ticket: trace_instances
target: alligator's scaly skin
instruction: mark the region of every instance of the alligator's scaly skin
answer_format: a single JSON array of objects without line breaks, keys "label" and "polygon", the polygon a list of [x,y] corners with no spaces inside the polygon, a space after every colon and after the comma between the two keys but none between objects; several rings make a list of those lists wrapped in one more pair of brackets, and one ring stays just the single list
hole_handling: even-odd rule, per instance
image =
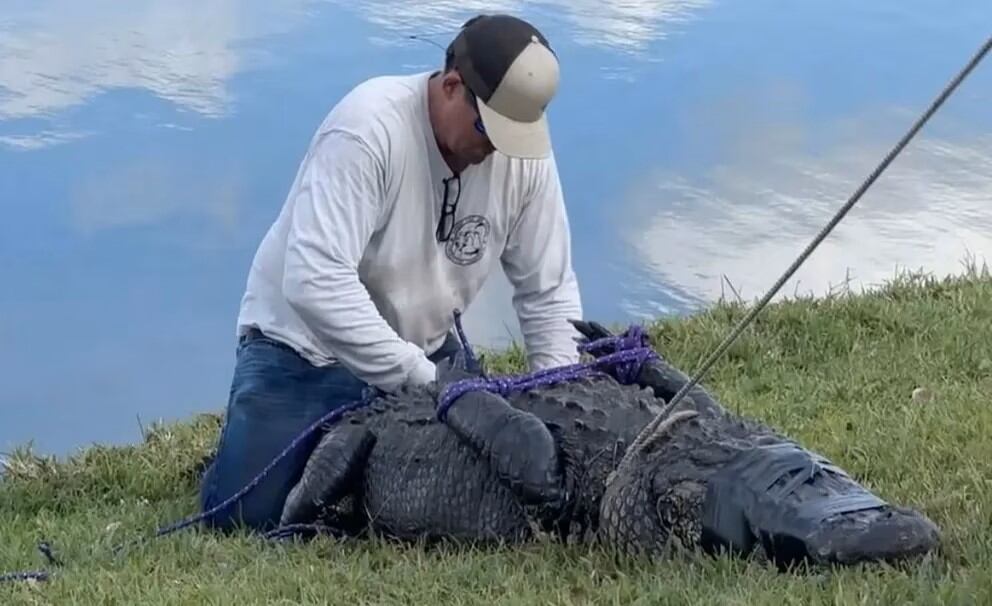
[{"label": "alligator's scaly skin", "polygon": [[[658,555],[673,546],[714,550],[733,540],[738,551],[761,549],[781,566],[805,557],[817,562],[892,561],[932,551],[940,542],[937,527],[922,514],[879,502],[877,508],[803,520],[803,505],[811,503],[840,503],[842,498],[873,495],[837,468],[817,474],[814,481],[798,484],[777,501],[742,479],[744,456],[767,457],[759,446],[794,444],[765,425],[732,415],[697,385],[670,414],[692,409],[698,415],[675,422],[655,445],[634,457],[631,465],[616,469],[628,446],[688,378],[663,361],[652,361],[641,370],[640,385],[624,386],[609,378],[591,378],[520,393],[506,399],[485,392],[470,392],[455,402],[443,423],[436,418],[436,392],[426,387],[383,397],[371,406],[348,414],[328,431],[284,510],[283,523],[307,522],[344,502],[349,510],[337,517],[339,525],[401,538],[515,542],[529,540],[539,528],[565,540],[597,540],[622,552]],[[714,506],[731,522],[730,531],[711,528]],[[773,477],[774,491],[795,477],[787,470]]]},{"label": "alligator's scaly skin", "polygon": [[[381,397],[368,407],[350,412],[331,427],[315,451],[296,491],[320,491],[329,474],[318,466],[339,459],[341,452],[353,452],[348,448],[335,448],[338,436],[352,436],[357,444],[363,435],[372,436],[366,457],[354,465],[356,472],[341,492],[323,499],[328,506],[343,493],[354,497],[348,505],[356,510],[358,524],[388,535],[412,539],[449,537],[468,540],[512,542],[532,539],[534,523],[563,515],[562,508],[572,505],[565,513],[573,523],[596,524],[599,502],[607,477],[639,430],[661,409],[649,391],[625,387],[613,381],[583,379],[577,382],[516,394],[508,400],[518,410],[527,411],[543,421],[542,432],[525,441],[513,427],[501,432],[510,450],[519,455],[525,468],[529,458],[548,453],[549,446],[560,464],[546,466],[552,474],[537,483],[535,502],[528,504],[494,473],[489,461],[450,427],[481,407],[492,410],[505,400],[489,393],[468,393],[451,407],[446,423],[436,419],[436,392],[430,389],[411,389]],[[305,502],[306,512],[283,518],[285,523],[308,521],[321,507]],[[498,436],[482,436],[485,441],[498,441]],[[601,403],[604,397],[614,402],[605,408]],[[321,449],[326,447],[331,456],[321,457]],[[300,499],[292,493],[289,504]]]},{"label": "alligator's scaly skin", "polygon": [[[696,417],[679,423],[659,445],[635,457],[628,470],[619,472],[606,489],[601,530],[604,540],[628,552],[657,553],[672,543],[679,547],[722,548],[703,533],[704,506],[717,478],[740,487],[750,485],[734,475],[739,471],[730,466],[763,446],[801,451],[798,445],[763,424],[730,414],[701,387],[695,387],[672,414],[687,408],[698,413]],[[878,501],[878,506],[804,522],[799,515],[803,506],[812,502],[836,502],[845,497],[864,496],[870,500],[874,495],[837,467],[817,475],[815,483],[797,481],[793,490],[777,501],[755,502],[741,526],[746,534],[737,541],[736,549],[746,552],[763,546],[767,555],[783,566],[804,558],[823,563],[851,563],[874,560],[897,560],[929,552],[939,544],[939,531],[931,521],[917,512]],[[647,369],[648,378],[661,398],[671,398],[688,379],[672,366],[658,362]],[[636,505],[650,510],[644,515],[652,521],[648,529],[637,527],[630,512]],[[791,472],[772,478],[773,485],[761,487],[774,490],[800,478]],[[729,500],[732,494],[724,491],[721,496]],[[805,458],[813,455],[802,448]]]}]

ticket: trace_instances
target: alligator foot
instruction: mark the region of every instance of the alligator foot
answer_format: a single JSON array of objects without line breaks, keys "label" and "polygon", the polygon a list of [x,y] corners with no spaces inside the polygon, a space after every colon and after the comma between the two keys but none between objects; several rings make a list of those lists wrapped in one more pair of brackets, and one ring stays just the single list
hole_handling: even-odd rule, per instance
[{"label": "alligator foot", "polygon": [[939,540],[939,531],[934,523],[915,511],[890,505],[857,483],[845,472],[825,459],[790,442],[759,446],[743,451],[710,478],[703,506],[702,546],[710,552],[725,548],[732,552],[749,552],[757,543],[782,570],[804,560],[820,564],[851,564],[868,561],[897,561],[923,554],[935,549]]},{"label": "alligator foot", "polygon": [[499,395],[479,391],[463,394],[447,411],[444,421],[452,431],[484,458],[500,480],[504,482],[524,504],[555,508],[561,505],[565,492],[564,475],[556,441],[548,427],[534,414],[513,407]]},{"label": "alligator foot", "polygon": [[287,525],[314,522],[321,514],[323,509],[339,500],[350,492],[354,481],[362,468],[375,441],[373,434],[364,425],[343,424],[333,426],[322,438],[311,454],[299,480],[286,498],[280,520],[280,525]]}]

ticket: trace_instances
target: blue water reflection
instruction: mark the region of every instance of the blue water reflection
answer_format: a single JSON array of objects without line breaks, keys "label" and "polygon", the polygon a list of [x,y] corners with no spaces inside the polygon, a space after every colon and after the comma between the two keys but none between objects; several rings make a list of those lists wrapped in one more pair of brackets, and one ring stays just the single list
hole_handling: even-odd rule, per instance
[{"label": "blue water reflection", "polygon": [[[137,0],[130,3],[8,0],[0,19],[0,287],[0,451],[32,439],[38,451],[63,453],[92,442],[120,443],[138,438],[138,419],[177,418],[222,406],[228,388],[237,305],[254,247],[278,211],[311,133],[338,97],[372,74],[428,70],[440,64],[441,50],[414,34],[444,45],[460,22],[479,10],[512,11],[532,19],[549,35],[563,62],[563,86],[550,117],[575,237],[575,259],[588,315],[608,321],[629,321],[660,314],[685,313],[719,296],[729,280],[747,299],[762,295],[989,33],[992,11],[984,0],[793,3],[693,0],[433,2],[278,0]],[[903,267],[956,272],[967,253],[988,257],[992,244],[992,63],[983,63],[784,290],[822,293],[851,274],[858,283],[873,284]],[[517,333],[504,280],[497,275],[466,319],[473,341],[499,346]]]}]

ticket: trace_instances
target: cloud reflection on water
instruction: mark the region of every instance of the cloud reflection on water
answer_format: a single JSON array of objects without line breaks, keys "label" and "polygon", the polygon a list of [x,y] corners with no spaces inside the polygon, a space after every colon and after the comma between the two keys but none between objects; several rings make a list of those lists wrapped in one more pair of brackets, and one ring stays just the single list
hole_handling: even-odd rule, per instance
[{"label": "cloud reflection on water", "polygon": [[[142,89],[202,117],[219,117],[228,114],[232,100],[228,82],[238,73],[255,68],[266,58],[255,42],[260,38],[291,30],[301,22],[301,10],[310,3],[304,0],[132,0],[124,11],[120,2],[97,0],[81,3],[70,0],[49,0],[34,6],[14,8],[0,24],[0,121],[33,118],[54,118],[109,90],[120,89]],[[33,142],[24,135],[3,141],[11,146],[35,148],[61,141],[65,136],[37,136]]]},{"label": "cloud reflection on water", "polygon": [[[34,436],[56,451],[87,440],[133,439],[132,418],[176,417],[222,402],[229,386],[233,322],[251,254],[281,204],[304,144],[329,104],[355,79],[378,72],[436,68],[439,50],[406,36],[419,33],[443,46],[465,18],[482,11],[508,11],[534,18],[566,57],[568,93],[555,117],[585,301],[591,317],[608,322],[683,311],[720,296],[722,273],[750,299],[762,294],[832,215],[913,119],[916,110],[895,116],[848,117],[881,104],[913,104],[954,67],[985,6],[976,0],[943,10],[910,5],[790,5],[702,0],[542,1],[284,0],[5,1],[0,20],[0,173],[0,196],[14,211],[0,236],[0,271],[8,288],[0,292],[0,364],[9,376],[0,403],[18,406],[25,414],[0,428],[0,447]],[[987,109],[990,71],[981,67],[799,272],[800,291],[823,292],[852,269],[855,279],[870,282],[887,278],[901,265],[953,272],[968,251],[989,257],[992,171]],[[505,276],[496,273],[465,317],[472,343],[500,345],[518,334]],[[638,223],[619,231],[635,254],[625,257],[606,233],[609,218]],[[601,111],[622,97],[625,111]],[[56,356],[37,343],[61,343]],[[949,119],[964,126],[950,134]]]},{"label": "cloud reflection on water", "polygon": [[[86,137],[92,133],[65,125],[62,117],[105,92],[126,89],[146,91],[184,111],[209,119],[228,116],[235,101],[229,84],[236,75],[263,65],[269,58],[263,50],[262,38],[299,29],[307,13],[330,3],[359,13],[366,21],[380,29],[369,34],[369,42],[384,44],[409,44],[408,34],[426,35],[442,47],[465,18],[477,12],[510,12],[531,15],[549,25],[565,27],[574,41],[619,52],[638,52],[654,40],[665,37],[669,25],[686,20],[712,0],[640,0],[607,2],[551,0],[532,2],[513,0],[414,1],[375,0],[353,3],[340,0],[134,0],[125,11],[109,0],[95,0],[84,5],[68,0],[49,0],[39,5],[15,5],[0,23],[0,122],[30,119],[50,120],[54,123],[30,132],[0,133],[0,145],[16,151],[32,151]],[[604,78],[627,78],[622,68],[604,67]],[[389,37],[389,32],[405,34],[398,38]],[[566,44],[566,38],[559,37],[555,44]],[[412,63],[407,69],[426,67]]]},{"label": "cloud reflection on water", "polygon": [[[446,41],[471,14],[482,12],[509,12],[517,14],[535,15],[535,20],[543,23],[556,20],[562,21],[561,26],[566,29],[570,40],[585,45],[625,52],[643,51],[651,42],[667,37],[670,26],[688,21],[699,11],[712,4],[712,0],[541,0],[532,1],[510,0],[364,0],[354,3],[347,0],[330,0],[347,8],[353,7],[369,22],[391,31],[418,34],[437,32],[439,44],[442,37]],[[564,42],[552,40],[553,45]]]},{"label": "cloud reflection on water", "polygon": [[[784,137],[769,153],[741,153],[736,160],[714,166],[699,176],[680,176],[664,171],[646,175],[629,193],[630,205],[650,214],[625,236],[658,282],[676,285],[702,300],[711,301],[730,292],[723,275],[749,302],[761,297],[838,211],[891,148],[896,135],[880,139],[868,123],[837,129],[839,139],[822,150],[803,145],[801,138]],[[919,133],[782,288],[777,297],[805,294],[823,295],[849,279],[851,288],[872,287],[901,271],[922,269],[941,275],[960,272],[966,257],[988,260],[992,247],[992,136],[962,135],[951,138]],[[627,301],[627,311],[637,315],[647,303]],[[824,133],[836,125],[822,126]]]}]

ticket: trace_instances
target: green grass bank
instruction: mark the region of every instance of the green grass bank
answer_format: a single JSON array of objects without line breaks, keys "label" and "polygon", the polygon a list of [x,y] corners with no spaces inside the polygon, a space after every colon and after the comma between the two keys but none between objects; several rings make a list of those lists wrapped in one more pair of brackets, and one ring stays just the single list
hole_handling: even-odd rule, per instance
[{"label": "green grass bank", "polygon": [[[943,279],[907,274],[872,292],[792,299],[770,305],[702,381],[728,408],[763,420],[833,460],[887,500],[923,509],[943,530],[944,544],[940,555],[904,569],[872,566],[787,575],[751,562],[695,556],[661,563],[616,562],[594,549],[540,544],[514,550],[428,549],[379,541],[348,543],[323,538],[304,545],[267,542],[247,536],[221,537],[189,528],[113,558],[110,549],[196,512],[196,464],[213,446],[220,427],[214,414],[149,429],[142,444],[124,447],[93,446],[64,461],[37,456],[23,449],[8,456],[0,493],[0,572],[44,568],[54,573],[49,582],[0,584],[0,604],[651,604],[992,604],[992,280],[986,268],[970,268],[961,276]],[[746,312],[739,304],[722,302],[692,317],[660,320],[650,328],[657,350],[689,373]],[[519,369],[522,352],[513,348],[489,360],[494,373]],[[66,565],[48,569],[35,545],[47,539]],[[921,387],[930,397],[911,397]]]}]

